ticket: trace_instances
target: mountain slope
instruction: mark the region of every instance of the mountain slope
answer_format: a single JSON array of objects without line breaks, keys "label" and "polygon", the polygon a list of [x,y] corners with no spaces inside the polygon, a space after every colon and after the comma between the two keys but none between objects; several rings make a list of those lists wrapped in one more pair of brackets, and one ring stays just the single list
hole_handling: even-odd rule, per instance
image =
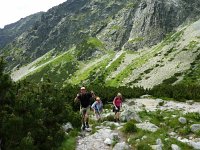
[{"label": "mountain slope", "polygon": [[[98,54],[92,56],[91,60],[79,60],[74,53],[78,51],[76,47],[58,56],[52,56],[53,52],[40,58],[40,62],[31,65],[39,68],[34,70],[32,73],[27,76],[27,79],[34,80],[38,82],[45,78],[50,78],[51,80],[59,85],[74,84],[82,84],[87,85],[92,83],[95,84],[105,84],[108,86],[141,86],[145,88],[151,88],[156,85],[163,83],[175,84],[180,82],[187,83],[196,82],[194,83],[199,83],[199,74],[200,66],[199,68],[200,42],[200,19],[192,24],[179,29],[178,31],[173,34],[169,35],[160,43],[150,48],[137,51],[136,52],[123,50],[118,52],[114,51],[105,51],[103,47]],[[13,73],[13,77],[19,71],[19,70]],[[63,59],[60,59],[62,55]]]},{"label": "mountain slope", "polygon": [[21,35],[23,33],[27,31],[36,23],[40,21],[41,16],[43,13],[44,12],[40,12],[26,17],[24,18],[22,18],[18,21],[14,23],[7,25],[2,29],[0,29],[0,48],[2,48],[7,44],[11,42],[17,37]]},{"label": "mountain slope", "polygon": [[[175,30],[180,25],[188,21],[194,20],[198,17],[200,9],[200,2],[194,0],[190,1],[186,0],[177,0],[179,1],[169,0],[165,1],[159,0],[120,0],[104,1],[97,0],[93,1],[87,0],[68,0],[62,4],[51,9],[42,15],[40,21],[33,24],[33,28],[25,32],[20,36],[16,38],[16,40],[8,45],[2,50],[9,61],[10,69],[17,65],[27,64],[48,52],[54,49],[55,54],[66,51],[91,37],[97,38],[102,42],[106,49],[117,50],[137,50],[146,46],[152,46],[162,40],[166,35],[168,33]],[[86,58],[91,56],[87,55]]]}]

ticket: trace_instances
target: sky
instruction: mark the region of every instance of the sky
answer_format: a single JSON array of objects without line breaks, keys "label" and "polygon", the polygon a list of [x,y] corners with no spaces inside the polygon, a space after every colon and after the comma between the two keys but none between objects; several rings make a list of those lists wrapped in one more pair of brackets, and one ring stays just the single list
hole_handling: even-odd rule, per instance
[{"label": "sky", "polygon": [[54,6],[58,5],[61,3],[65,2],[67,0],[0,0],[0,28],[3,28],[5,25],[16,22],[16,21],[20,20],[20,19],[35,13],[42,11],[46,11]]}]

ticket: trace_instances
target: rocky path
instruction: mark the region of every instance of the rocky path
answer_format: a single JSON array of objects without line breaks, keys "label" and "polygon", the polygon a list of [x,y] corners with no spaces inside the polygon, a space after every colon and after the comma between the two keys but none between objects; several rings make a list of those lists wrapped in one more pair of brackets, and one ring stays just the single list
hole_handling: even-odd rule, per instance
[{"label": "rocky path", "polygon": [[90,150],[99,149],[110,150],[111,148],[110,146],[104,143],[104,140],[105,142],[106,138],[110,138],[111,136],[112,130],[108,128],[104,127],[105,128],[100,129],[95,133],[90,135],[90,133],[86,131],[85,130],[82,134],[84,135],[78,137],[78,145],[76,149],[77,150]]},{"label": "rocky path", "polygon": [[[89,132],[85,131],[83,131],[77,139],[77,145],[76,150],[115,150],[130,149],[128,145],[125,143],[125,139],[121,136],[119,129],[124,125],[122,124],[121,124],[113,122],[107,122],[109,121],[101,123],[101,125],[95,127],[97,131],[93,134]],[[111,129],[110,125],[111,126],[116,126],[117,129]],[[117,144],[114,146],[113,142],[117,141]]]},{"label": "rocky path", "polygon": [[[156,132],[160,127],[152,123],[147,120],[142,121],[138,113],[138,112],[146,110],[148,112],[160,110],[161,111],[174,111],[178,110],[184,113],[189,113],[193,112],[200,113],[200,103],[195,102],[191,101],[187,101],[186,103],[181,102],[169,101],[165,101],[161,99],[153,99],[144,97],[146,98],[130,99],[126,99],[123,105],[123,110],[121,113],[121,120],[124,122],[132,119],[136,120],[136,124],[137,128],[139,128],[143,130],[147,130],[151,132]],[[128,145],[128,140],[124,138],[121,132],[120,128],[122,128],[125,123],[118,123],[110,121],[105,121],[99,124],[94,128],[92,132],[87,132],[85,131],[80,133],[80,134],[77,138],[77,143],[76,150],[131,150],[130,145]],[[184,138],[174,132],[168,132],[170,137],[173,133],[173,138],[175,138],[179,141],[187,144],[191,146],[196,149],[200,149],[200,138],[195,137]],[[114,113],[108,110],[103,113],[101,117],[105,117],[113,114]],[[192,129],[194,125],[196,131],[196,125],[199,131],[200,124],[191,124]],[[158,145],[151,145],[152,148],[156,146],[162,148],[162,144]],[[162,143],[159,137],[156,141],[156,143]],[[183,116],[179,118],[179,122],[184,120]],[[94,115],[92,119],[95,119]],[[141,138],[137,140],[142,140]],[[172,143],[172,148],[174,145]]]}]

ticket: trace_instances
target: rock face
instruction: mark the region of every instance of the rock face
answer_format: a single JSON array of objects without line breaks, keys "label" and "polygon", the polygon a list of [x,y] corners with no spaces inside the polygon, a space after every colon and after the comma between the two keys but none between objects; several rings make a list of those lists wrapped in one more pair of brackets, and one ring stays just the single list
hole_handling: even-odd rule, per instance
[{"label": "rock face", "polygon": [[142,122],[139,116],[134,110],[128,109],[126,110],[124,110],[121,114],[121,120],[124,121],[129,121],[133,119],[138,122]]},{"label": "rock face", "polygon": [[200,130],[200,124],[194,124],[190,126],[191,130],[191,131],[195,133],[195,132],[199,132]]},{"label": "rock face", "polygon": [[[125,48],[130,49],[136,49],[144,45],[153,45],[158,42],[164,37],[166,33],[173,31],[174,27],[178,26],[186,19],[188,15],[185,16],[187,13],[184,6],[184,2],[180,0],[175,2],[176,1],[169,0],[165,1],[159,0],[145,0],[140,3],[135,11],[135,15],[134,13],[132,28],[130,33],[129,42],[127,42],[126,41]],[[131,39],[133,43],[131,43]]]},{"label": "rock face", "polygon": [[[14,53],[10,59],[10,63],[14,66],[20,63],[26,63],[32,61],[40,56],[53,49],[57,52],[65,51],[79,44],[89,37],[97,37],[103,44],[106,49],[122,50],[120,49],[136,50],[145,46],[151,46],[161,41],[167,33],[172,32],[177,27],[186,21],[197,17],[200,11],[200,1],[191,0],[193,1],[179,0],[178,1],[170,0],[162,1],[164,0],[118,0],[104,1],[97,0],[93,1],[85,0],[69,0],[64,3],[51,9],[42,15],[40,20],[34,23],[32,28],[22,33],[21,35],[17,36],[15,40],[4,48],[8,50],[8,56],[12,53],[14,48],[23,53]],[[5,28],[0,32],[6,32]],[[94,48],[94,52],[99,50]],[[90,57],[90,55],[86,55],[85,57]],[[1,47],[5,45],[0,45]]]},{"label": "rock face", "polygon": [[33,27],[33,25],[37,23],[39,20],[40,22],[41,16],[44,12],[40,12],[26,17],[24,18],[22,18],[18,21],[14,23],[7,25],[2,29],[0,29],[0,49],[4,47],[7,44],[11,42],[15,38],[19,36]]}]

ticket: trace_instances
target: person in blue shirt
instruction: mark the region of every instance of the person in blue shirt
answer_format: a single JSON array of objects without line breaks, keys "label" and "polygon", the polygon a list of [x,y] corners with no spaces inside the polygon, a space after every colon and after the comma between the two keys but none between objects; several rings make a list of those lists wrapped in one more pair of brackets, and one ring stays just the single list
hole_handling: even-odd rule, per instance
[{"label": "person in blue shirt", "polygon": [[97,121],[101,119],[101,114],[103,110],[103,104],[100,98],[101,97],[96,97],[96,101],[92,104],[91,108],[92,108],[96,116],[97,120]]}]

